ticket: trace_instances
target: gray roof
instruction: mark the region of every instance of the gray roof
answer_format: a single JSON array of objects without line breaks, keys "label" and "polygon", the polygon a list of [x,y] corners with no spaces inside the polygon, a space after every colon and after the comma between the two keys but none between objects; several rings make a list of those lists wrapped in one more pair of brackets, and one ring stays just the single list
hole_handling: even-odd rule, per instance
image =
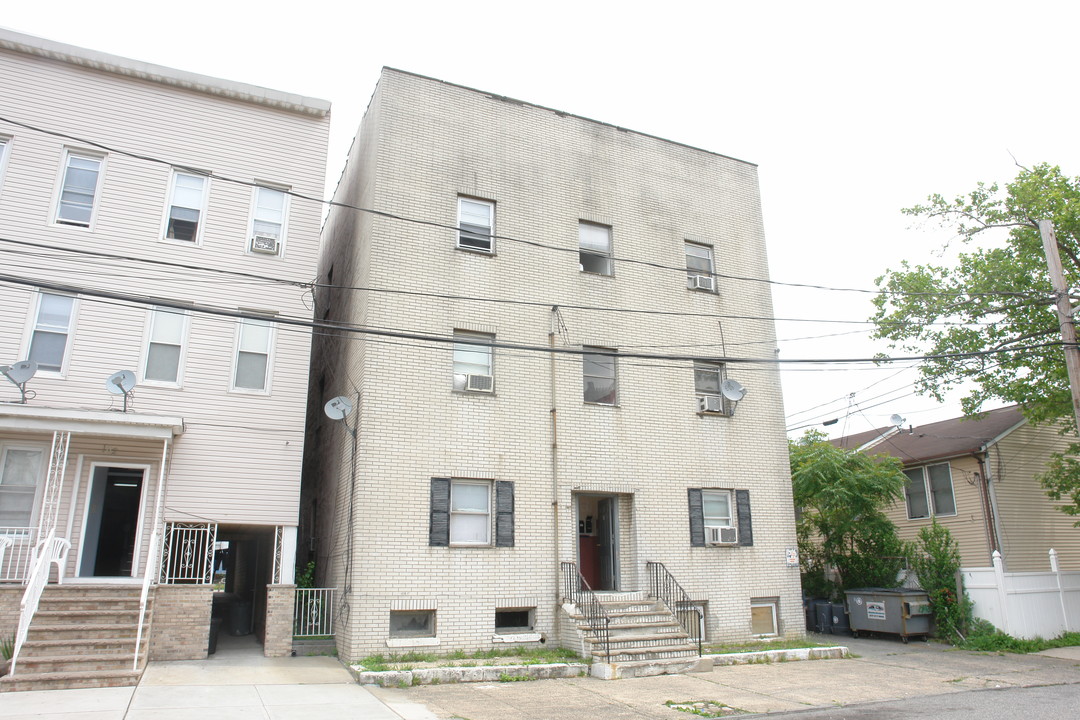
[{"label": "gray roof", "polygon": [[972,454],[1024,422],[1019,406],[1015,405],[986,412],[977,418],[960,417],[895,432],[895,427],[889,426],[832,440],[833,445],[844,448],[856,449],[879,438],[878,442],[865,450],[871,454],[883,453],[900,459],[905,465],[915,464]]}]

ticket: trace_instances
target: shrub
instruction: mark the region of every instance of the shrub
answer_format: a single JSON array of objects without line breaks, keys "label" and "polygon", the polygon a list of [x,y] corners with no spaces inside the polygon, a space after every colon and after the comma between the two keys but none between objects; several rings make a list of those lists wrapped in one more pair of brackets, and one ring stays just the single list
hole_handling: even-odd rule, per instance
[{"label": "shrub", "polygon": [[949,530],[934,520],[931,525],[920,530],[918,540],[908,547],[911,566],[921,586],[927,593],[939,637],[953,644],[963,643],[972,619],[972,603],[958,587],[957,575],[961,565],[959,549]]}]

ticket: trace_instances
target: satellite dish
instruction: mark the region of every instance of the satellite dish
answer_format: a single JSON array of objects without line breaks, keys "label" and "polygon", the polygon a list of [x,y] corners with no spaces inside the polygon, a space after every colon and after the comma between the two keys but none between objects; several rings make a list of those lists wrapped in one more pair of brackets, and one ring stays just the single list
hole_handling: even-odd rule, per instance
[{"label": "satellite dish", "polygon": [[720,387],[721,393],[725,398],[733,402],[739,402],[746,395],[746,390],[738,381],[731,379],[727,379],[722,382]]},{"label": "satellite dish", "polygon": [[337,420],[344,420],[347,415],[353,410],[353,404],[346,396],[337,396],[326,403],[324,407],[324,412],[330,419]]},{"label": "satellite dish", "polygon": [[16,363],[11,366],[0,366],[0,373],[4,374],[9,380],[17,385],[22,385],[28,381],[36,374],[38,367],[36,362],[31,360],[25,360]]},{"label": "satellite dish", "polygon": [[905,422],[905,418],[898,414],[893,414],[890,418],[890,424],[893,426],[899,427]]},{"label": "satellite dish", "polygon": [[133,390],[136,384],[136,378],[134,372],[127,370],[121,370],[110,375],[105,384],[107,391],[113,394],[126,394]]}]

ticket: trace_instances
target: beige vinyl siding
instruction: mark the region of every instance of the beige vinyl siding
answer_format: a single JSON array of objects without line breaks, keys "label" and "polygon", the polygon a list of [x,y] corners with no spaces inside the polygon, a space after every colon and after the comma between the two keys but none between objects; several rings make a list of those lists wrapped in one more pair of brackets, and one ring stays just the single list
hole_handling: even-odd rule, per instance
[{"label": "beige vinyl siding", "polygon": [[1057,428],[1049,426],[1033,426],[1024,424],[992,447],[988,466],[1000,521],[1001,540],[1007,571],[1049,571],[1048,549],[1053,548],[1058,552],[1060,566],[1065,569],[1080,570],[1080,528],[1072,526],[1077,517],[1064,514],[1056,509],[1065,503],[1050,501],[1035,476],[1044,471],[1051,452],[1063,451],[1069,439],[1058,434]]}]

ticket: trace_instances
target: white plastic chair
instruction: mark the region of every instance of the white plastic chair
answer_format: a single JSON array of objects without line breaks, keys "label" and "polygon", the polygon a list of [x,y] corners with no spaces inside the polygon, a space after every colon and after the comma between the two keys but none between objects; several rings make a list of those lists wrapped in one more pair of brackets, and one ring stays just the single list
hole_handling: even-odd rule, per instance
[{"label": "white plastic chair", "polygon": [[3,577],[4,569],[4,561],[7,548],[11,546],[13,542],[10,537],[4,536],[0,536],[0,577]]},{"label": "white plastic chair", "polygon": [[33,559],[33,565],[36,565],[38,560],[44,553],[49,558],[49,562],[56,564],[57,568],[57,584],[62,584],[62,579],[67,561],[68,553],[71,547],[70,542],[63,538],[57,537],[51,537],[40,541],[35,548]]}]

